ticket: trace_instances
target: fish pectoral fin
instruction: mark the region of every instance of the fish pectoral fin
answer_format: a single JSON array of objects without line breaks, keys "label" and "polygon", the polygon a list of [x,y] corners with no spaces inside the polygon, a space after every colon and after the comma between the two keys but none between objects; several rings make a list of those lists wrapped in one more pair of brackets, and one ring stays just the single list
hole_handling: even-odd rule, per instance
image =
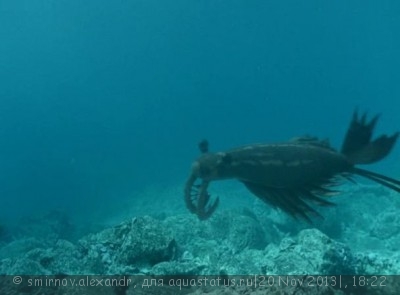
[{"label": "fish pectoral fin", "polygon": [[243,181],[244,185],[249,189],[249,191],[266,203],[273,206],[281,209],[296,219],[299,217],[305,220],[309,223],[312,223],[311,216],[323,218],[308,202],[316,203],[323,206],[333,206],[335,204],[324,199],[316,195],[310,190],[304,187],[298,188],[277,188],[264,186],[256,183]]}]

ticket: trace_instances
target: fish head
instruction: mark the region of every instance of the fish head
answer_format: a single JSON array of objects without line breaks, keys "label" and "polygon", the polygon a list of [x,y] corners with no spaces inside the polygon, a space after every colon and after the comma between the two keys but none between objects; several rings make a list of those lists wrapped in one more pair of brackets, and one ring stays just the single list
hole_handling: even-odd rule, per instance
[{"label": "fish head", "polygon": [[224,179],[229,177],[225,173],[226,169],[230,164],[232,160],[230,155],[228,153],[221,152],[217,153],[206,153],[200,156],[192,165],[192,175],[196,177],[196,178],[200,178],[206,181],[210,181]]}]

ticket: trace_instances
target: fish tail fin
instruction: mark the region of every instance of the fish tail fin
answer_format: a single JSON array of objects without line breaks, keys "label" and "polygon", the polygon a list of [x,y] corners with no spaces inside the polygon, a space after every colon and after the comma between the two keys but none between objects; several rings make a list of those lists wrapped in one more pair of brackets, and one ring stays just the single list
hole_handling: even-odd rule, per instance
[{"label": "fish tail fin", "polygon": [[395,143],[399,135],[399,131],[391,136],[386,135],[382,135],[371,141],[373,130],[379,118],[378,114],[369,121],[367,121],[366,114],[364,114],[359,118],[357,110],[353,113],[352,120],[346,134],[344,142],[342,146],[341,153],[345,155],[352,164],[368,164],[376,162],[384,158],[389,154]]}]

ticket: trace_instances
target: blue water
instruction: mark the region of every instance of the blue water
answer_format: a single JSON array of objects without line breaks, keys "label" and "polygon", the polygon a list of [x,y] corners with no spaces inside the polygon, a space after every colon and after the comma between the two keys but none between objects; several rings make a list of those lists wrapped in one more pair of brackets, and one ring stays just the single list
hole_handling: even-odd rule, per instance
[{"label": "blue water", "polygon": [[[57,1],[1,0],[0,8],[0,220],[17,218],[34,212],[59,209],[80,219],[116,200],[131,197],[133,192],[154,185],[176,186],[184,183],[192,160],[198,155],[197,142],[207,137],[214,151],[248,143],[283,141],[295,136],[307,134],[330,138],[333,145],[339,148],[354,107],[383,115],[376,131],[391,133],[400,129],[399,113],[400,107],[400,3],[396,1],[191,1],[184,0]],[[396,146],[390,157],[370,169],[400,178],[400,145]]]}]

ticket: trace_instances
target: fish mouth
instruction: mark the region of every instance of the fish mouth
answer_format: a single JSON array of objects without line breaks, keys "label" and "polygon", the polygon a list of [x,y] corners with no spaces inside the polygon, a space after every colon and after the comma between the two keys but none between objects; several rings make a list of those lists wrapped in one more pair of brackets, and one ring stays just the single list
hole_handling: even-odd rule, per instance
[{"label": "fish mouth", "polygon": [[[200,220],[205,220],[211,217],[217,208],[219,204],[219,197],[212,200],[210,195],[207,191],[209,181],[203,180],[197,177],[198,173],[197,174],[194,168],[186,183],[184,193],[185,202],[186,206],[190,212],[197,215]],[[195,184],[197,180],[201,180],[199,184]]]}]

